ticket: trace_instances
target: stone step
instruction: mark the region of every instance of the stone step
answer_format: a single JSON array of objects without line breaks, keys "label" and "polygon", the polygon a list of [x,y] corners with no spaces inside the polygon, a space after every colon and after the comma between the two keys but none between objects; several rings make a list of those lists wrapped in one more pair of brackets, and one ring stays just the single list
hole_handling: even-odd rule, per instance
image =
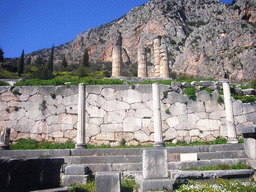
[{"label": "stone step", "polygon": [[[66,149],[44,150],[0,150],[0,157],[24,158],[47,157],[54,157],[77,156],[103,156],[126,155],[142,155],[143,148],[110,148],[108,149]],[[244,150],[244,144],[223,144],[219,145],[212,145],[190,146],[170,147],[166,147],[167,150],[169,154],[172,153],[193,153],[206,152],[227,151],[240,150]]]},{"label": "stone step", "polygon": [[[239,163],[237,162],[241,162],[244,164],[248,163],[246,158],[236,158],[234,159],[223,159],[203,160],[196,161],[172,162],[168,162],[168,169],[171,170],[182,170],[190,168],[208,166],[215,166],[220,164],[224,164],[231,165]],[[86,164],[92,172],[117,171],[122,171],[129,175],[129,174],[135,176],[134,174],[138,171],[142,171],[142,162],[137,162],[139,163],[104,163],[98,164],[100,163],[90,164]]]},{"label": "stone step", "polygon": [[[142,155],[116,155],[114,156],[68,156],[64,157],[65,159],[65,163],[70,164],[91,164],[118,163],[137,163],[142,162]],[[246,158],[246,154],[245,154],[244,150],[238,150],[236,151],[227,151],[207,152],[201,152],[197,153],[197,156],[199,160],[223,159],[230,158]],[[168,160],[169,162],[174,161],[179,161],[180,159],[180,154],[178,153],[169,153],[168,156]]]},{"label": "stone step", "polygon": [[[190,146],[186,146],[170,147],[166,147],[168,153],[191,153],[208,152],[225,151],[244,150],[244,144],[221,144],[217,145],[210,145]],[[107,149],[72,149],[71,152],[71,156],[104,156],[125,155],[142,155],[143,148],[111,148]]]},{"label": "stone step", "polygon": [[142,162],[142,155],[118,155],[114,156],[77,156],[65,157],[65,163],[70,164],[96,164],[113,163],[137,163]]},{"label": "stone step", "polygon": [[247,157],[244,150],[238,150],[234,151],[225,151],[209,152],[202,152],[197,154],[199,160],[205,160],[218,159],[235,158],[245,158]]}]

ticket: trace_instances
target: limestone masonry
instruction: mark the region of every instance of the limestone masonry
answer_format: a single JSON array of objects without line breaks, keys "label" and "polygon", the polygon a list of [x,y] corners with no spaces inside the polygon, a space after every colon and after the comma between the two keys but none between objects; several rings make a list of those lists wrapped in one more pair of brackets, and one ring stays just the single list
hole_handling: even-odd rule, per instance
[{"label": "limestone masonry", "polygon": [[[11,87],[0,87],[0,132],[5,128],[11,128],[11,141],[16,141],[20,138],[31,138],[40,141],[47,140],[53,142],[64,142],[70,140],[76,141],[78,104],[78,86],[64,87],[66,86],[48,87],[14,87],[11,92]],[[121,139],[125,139],[128,144],[136,145],[140,143],[144,144],[153,143],[154,139],[152,85],[135,85],[135,87],[128,85],[106,85],[90,86],[86,85],[85,119],[86,121],[86,142],[93,144],[104,144],[118,145]],[[184,140],[188,142],[192,142],[196,140],[212,140],[220,136],[224,137],[228,136],[226,121],[226,114],[224,108],[224,104],[219,104],[217,101],[219,94],[216,89],[211,96],[205,91],[197,92],[197,101],[189,100],[187,96],[179,93],[179,89],[180,83],[176,82],[171,86],[163,85],[159,85],[163,138],[164,142],[168,140],[175,142],[178,140]],[[251,126],[256,123],[256,104],[245,104],[238,100],[232,100],[235,127],[237,135],[242,135],[241,131],[243,127]],[[208,84],[216,88],[216,82],[203,82],[203,84]],[[14,95],[12,91],[18,89],[19,94]]]}]

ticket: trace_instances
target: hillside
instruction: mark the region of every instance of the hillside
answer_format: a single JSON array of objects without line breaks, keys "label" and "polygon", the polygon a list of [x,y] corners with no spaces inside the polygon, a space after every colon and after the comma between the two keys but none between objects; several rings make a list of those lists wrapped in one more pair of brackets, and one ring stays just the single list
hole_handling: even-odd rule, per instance
[{"label": "hillside", "polygon": [[[61,62],[64,56],[70,65],[78,65],[82,59],[83,52],[87,48],[92,65],[105,66],[109,66],[112,61],[112,49],[117,39],[118,31],[122,35],[123,60],[126,69],[137,61],[137,49],[142,46],[147,47],[148,66],[152,66],[154,62],[153,51],[153,39],[158,36],[162,36],[162,43],[165,43],[168,47],[169,64],[172,71],[179,73],[183,73],[201,78],[212,78],[219,79],[226,73],[230,79],[236,81],[253,80],[256,75],[256,67],[255,63],[256,57],[256,4],[255,0],[238,0],[235,4],[231,5],[223,3],[217,0],[151,0],[145,4],[132,9],[124,16],[114,21],[96,28],[90,29],[77,36],[77,38],[70,42],[55,48],[54,62],[57,67]],[[26,55],[26,64],[32,64],[40,54],[46,60],[50,54],[50,49],[43,49]]]}]

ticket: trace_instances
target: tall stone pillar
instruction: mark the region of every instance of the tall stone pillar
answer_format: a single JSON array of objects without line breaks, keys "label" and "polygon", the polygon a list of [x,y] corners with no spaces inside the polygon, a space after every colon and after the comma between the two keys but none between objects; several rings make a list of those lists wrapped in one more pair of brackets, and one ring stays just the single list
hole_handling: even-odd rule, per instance
[{"label": "tall stone pillar", "polygon": [[78,117],[77,134],[77,143],[75,148],[78,149],[85,149],[87,147],[85,141],[85,84],[81,83],[78,87],[79,91],[78,94]]},{"label": "tall stone pillar", "polygon": [[154,65],[155,73],[155,77],[160,77],[160,48],[161,42],[161,38],[160,36],[154,39]]},{"label": "tall stone pillar", "polygon": [[161,112],[160,103],[160,99],[159,84],[157,83],[153,83],[155,84],[152,84],[153,104],[154,122],[154,136],[155,140],[154,143],[154,147],[164,147],[163,137],[162,130]]},{"label": "tall stone pillar", "polygon": [[117,77],[122,76],[122,50],[121,45],[115,45],[113,49],[113,55],[112,70],[112,75],[113,77]]},{"label": "tall stone pillar", "polygon": [[226,114],[227,129],[228,135],[228,143],[238,143],[238,141],[236,133],[236,129],[234,123],[233,109],[232,107],[231,96],[229,82],[228,80],[224,79],[223,81],[222,79],[223,88],[224,98],[224,102]]},{"label": "tall stone pillar", "polygon": [[9,142],[10,138],[10,128],[4,128],[0,136],[0,150],[9,150],[10,148]]},{"label": "tall stone pillar", "polygon": [[167,48],[165,44],[162,44],[160,47],[160,77],[163,78],[169,78],[169,68],[168,53]]},{"label": "tall stone pillar", "polygon": [[138,77],[147,77],[147,63],[146,52],[146,48],[142,47],[141,46],[138,50]]}]

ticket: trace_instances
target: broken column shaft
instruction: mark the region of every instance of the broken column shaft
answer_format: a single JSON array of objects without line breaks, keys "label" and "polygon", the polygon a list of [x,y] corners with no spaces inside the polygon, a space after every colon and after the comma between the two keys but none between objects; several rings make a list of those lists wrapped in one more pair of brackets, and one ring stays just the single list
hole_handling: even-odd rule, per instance
[{"label": "broken column shaft", "polygon": [[226,115],[227,128],[228,136],[228,143],[238,143],[237,137],[236,135],[236,131],[234,123],[233,109],[232,107],[231,96],[229,82],[228,80],[224,80],[222,81],[223,85],[223,88],[224,100]]},{"label": "broken column shaft", "polygon": [[147,65],[146,50],[144,47],[140,47],[138,50],[138,77],[147,77]]},{"label": "broken column shaft", "polygon": [[113,51],[113,55],[112,70],[112,75],[113,77],[117,77],[122,76],[122,52],[121,47],[120,45],[116,45],[115,47],[114,45]]},{"label": "broken column shaft", "polygon": [[160,51],[161,39],[160,37],[156,37],[158,38],[154,39],[154,44],[153,42],[154,46],[154,65],[155,77],[160,77]]},{"label": "broken column shaft", "polygon": [[168,59],[167,48],[165,44],[162,44],[160,47],[160,77],[163,78],[169,78],[169,63]]}]

